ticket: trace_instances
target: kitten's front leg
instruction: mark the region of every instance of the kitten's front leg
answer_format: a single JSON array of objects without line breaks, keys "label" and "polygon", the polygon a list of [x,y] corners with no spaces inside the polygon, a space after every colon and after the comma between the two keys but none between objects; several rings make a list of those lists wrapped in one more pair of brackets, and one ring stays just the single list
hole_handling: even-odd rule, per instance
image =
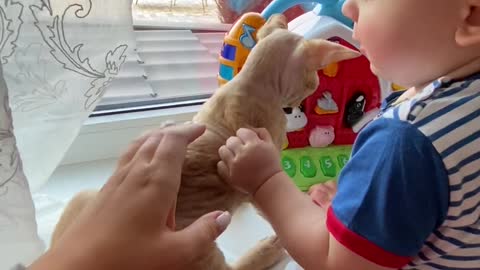
[{"label": "kitten's front leg", "polygon": [[272,236],[258,242],[256,246],[251,249],[238,260],[232,267],[233,270],[264,270],[269,269],[273,267],[281,261],[287,257],[287,255],[279,240],[277,236]]},{"label": "kitten's front leg", "polygon": [[54,247],[63,234],[78,216],[83,209],[88,205],[88,203],[94,200],[98,193],[97,191],[89,190],[83,191],[75,195],[65,208],[59,220],[54,229],[51,239],[50,247]]}]

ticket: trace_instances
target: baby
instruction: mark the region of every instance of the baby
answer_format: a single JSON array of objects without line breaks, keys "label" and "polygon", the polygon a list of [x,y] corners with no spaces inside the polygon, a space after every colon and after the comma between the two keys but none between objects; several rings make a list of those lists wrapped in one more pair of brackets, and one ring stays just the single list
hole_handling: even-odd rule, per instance
[{"label": "baby", "polygon": [[317,204],[299,190],[282,170],[278,152],[265,129],[241,129],[218,150],[222,160],[218,165],[219,172],[234,186],[252,195],[254,202],[271,224],[291,256],[306,269],[336,270],[391,269],[480,269],[480,4],[479,0],[347,0],[343,7],[344,14],[355,22],[354,37],[361,45],[361,52],[370,60],[372,72],[385,79],[409,87],[408,91],[393,95],[385,100],[380,114],[359,133],[349,162],[344,168],[338,180],[338,191],[332,185],[317,187],[315,196],[323,195]]}]

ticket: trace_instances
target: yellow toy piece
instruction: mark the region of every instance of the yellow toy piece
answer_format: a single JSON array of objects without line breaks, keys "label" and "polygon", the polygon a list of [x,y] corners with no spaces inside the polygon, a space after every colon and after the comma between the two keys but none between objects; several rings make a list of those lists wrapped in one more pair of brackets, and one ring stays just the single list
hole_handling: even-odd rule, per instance
[{"label": "yellow toy piece", "polygon": [[256,45],[257,41],[256,33],[266,23],[265,19],[258,13],[250,12],[245,14],[239,19],[238,19],[224,39],[224,43],[222,49],[219,59],[220,67],[218,78],[219,85],[222,85],[231,80],[235,76],[236,76],[243,66],[252,48]]},{"label": "yellow toy piece", "polygon": [[339,64],[337,63],[332,63],[325,67],[323,70],[324,75],[328,76],[329,77],[335,77],[337,75],[339,67]]},{"label": "yellow toy piece", "polygon": [[401,86],[394,83],[392,83],[391,87],[393,92],[394,91],[402,91],[406,89],[406,88]]},{"label": "yellow toy piece", "polygon": [[289,144],[288,139],[289,138],[285,138],[285,140],[283,142],[282,146],[282,150],[283,150],[287,149]]}]

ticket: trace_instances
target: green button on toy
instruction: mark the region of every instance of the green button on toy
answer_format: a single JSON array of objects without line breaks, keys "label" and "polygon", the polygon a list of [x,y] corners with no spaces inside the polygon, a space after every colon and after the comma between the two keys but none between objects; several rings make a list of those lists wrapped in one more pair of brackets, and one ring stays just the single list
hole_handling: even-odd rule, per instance
[{"label": "green button on toy", "polygon": [[349,159],[349,157],[343,154],[341,154],[337,156],[337,160],[341,170],[342,168],[343,170],[344,165],[345,166]]},{"label": "green button on toy", "polygon": [[282,159],[282,165],[284,170],[289,176],[293,178],[296,174],[296,167],[295,163],[292,158],[285,156]]},{"label": "green button on toy", "polygon": [[336,175],[336,168],[335,164],[330,156],[322,156],[324,157],[320,157],[320,167],[322,171],[323,174],[328,177],[335,177]]},{"label": "green button on toy", "polygon": [[317,171],[316,167],[314,164],[314,163],[310,157],[306,156],[302,156],[300,160],[300,170],[303,176],[308,178],[312,178],[316,175]]}]

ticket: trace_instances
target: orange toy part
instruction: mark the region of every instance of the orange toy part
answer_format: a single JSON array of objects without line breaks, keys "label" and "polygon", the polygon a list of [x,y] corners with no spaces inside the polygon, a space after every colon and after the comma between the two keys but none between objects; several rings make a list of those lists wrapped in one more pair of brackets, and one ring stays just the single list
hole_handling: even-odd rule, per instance
[{"label": "orange toy part", "polygon": [[337,63],[331,63],[323,69],[324,76],[325,75],[329,77],[333,77],[332,78],[336,76],[338,72],[339,66],[339,64]]},{"label": "orange toy part", "polygon": [[258,30],[264,25],[266,21],[259,13],[250,12],[244,14],[233,26],[231,30],[225,35],[222,51],[220,55],[219,60],[221,66],[218,78],[219,84],[221,85],[227,82],[237,75],[243,66],[252,48],[256,45],[257,39],[256,35]]},{"label": "orange toy part", "polygon": [[335,114],[339,112],[337,111],[332,111],[321,109],[320,107],[316,106],[314,109],[315,113],[317,113],[319,115],[331,114]]}]

